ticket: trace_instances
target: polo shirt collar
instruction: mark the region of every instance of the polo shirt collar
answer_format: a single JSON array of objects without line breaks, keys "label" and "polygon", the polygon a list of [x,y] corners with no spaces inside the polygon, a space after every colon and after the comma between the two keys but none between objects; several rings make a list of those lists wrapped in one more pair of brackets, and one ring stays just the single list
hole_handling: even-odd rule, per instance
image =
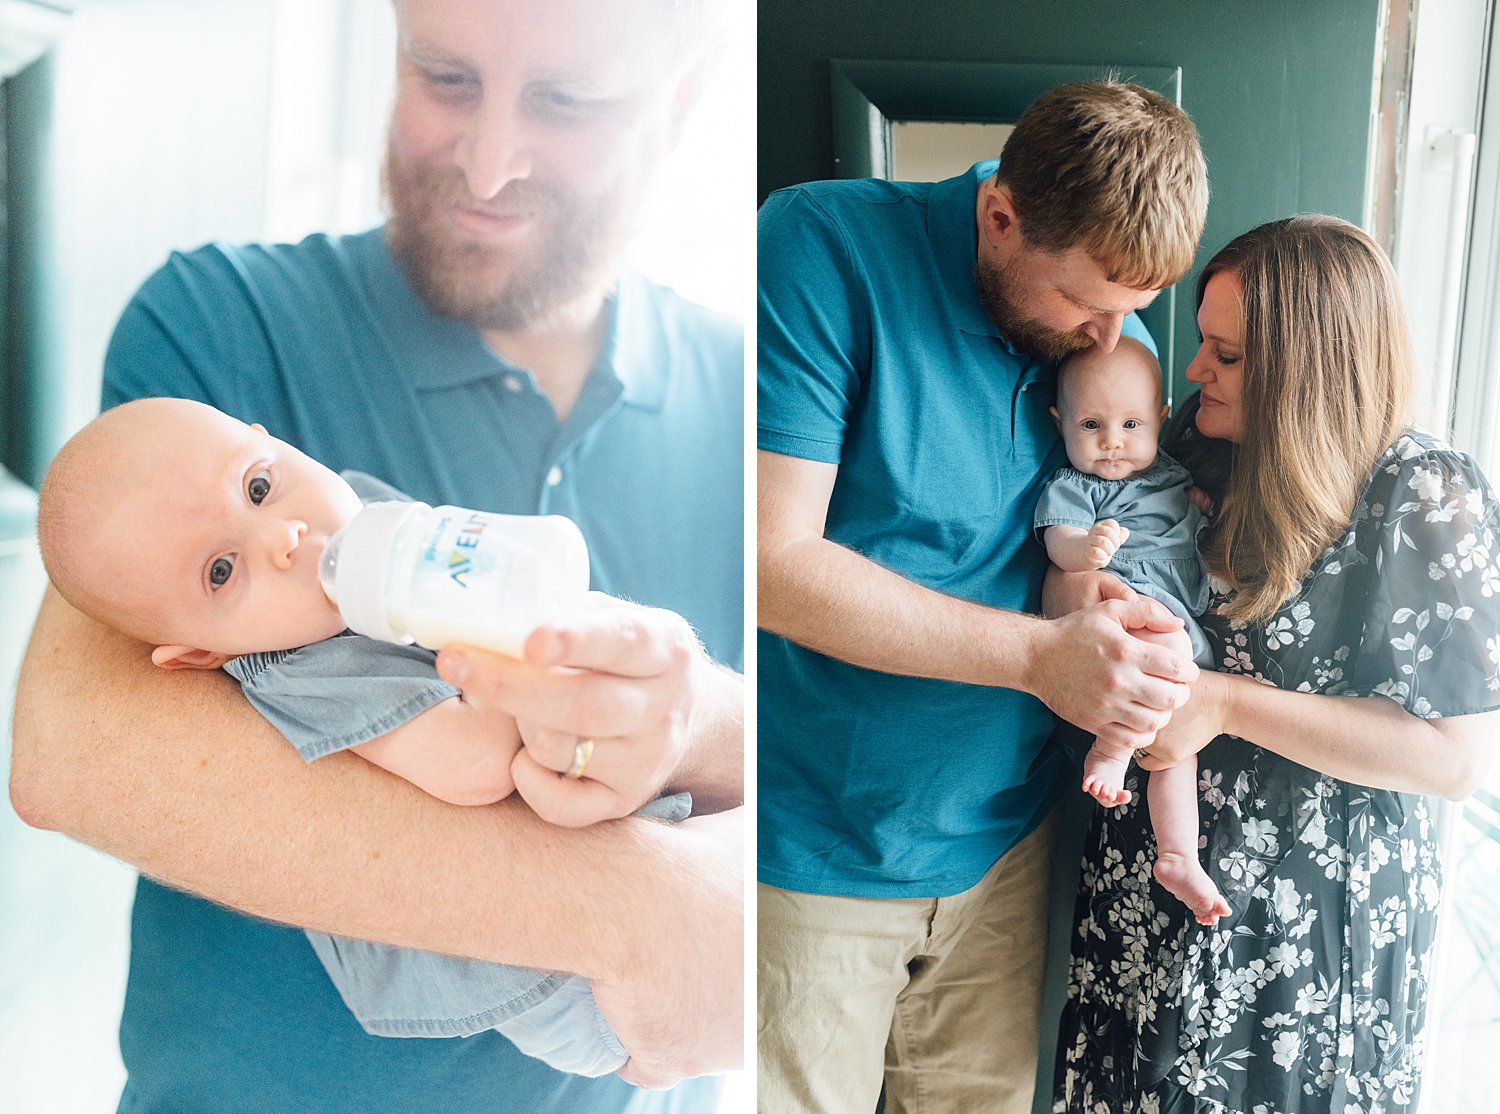
[{"label": "polo shirt collar", "polygon": [[1038,369],[1054,367],[1056,361],[1046,361],[1020,351],[1004,336],[983,307],[974,277],[978,246],[977,197],[980,186],[994,175],[999,165],[998,159],[978,163],[959,176],[934,184],[929,198],[928,229],[934,252],[947,285],[948,300],[959,328],[967,333],[995,338],[1009,353],[1032,368],[1033,378]]},{"label": "polo shirt collar", "polygon": [[979,162],[961,175],[933,184],[929,197],[927,223],[934,256],[946,284],[949,304],[958,325],[963,331],[1004,340],[979,298],[974,276],[978,244],[976,205],[979,186],[996,172],[998,161]]},{"label": "polo shirt collar", "polygon": [[660,318],[660,300],[652,297],[649,282],[633,270],[626,270],[620,275],[611,305],[611,320],[605,343],[593,374],[611,376],[623,386],[622,399],[626,404],[659,411],[665,402],[670,374],[672,357],[665,342],[666,329]]},{"label": "polo shirt collar", "polygon": [[[356,238],[365,285],[377,309],[376,320],[385,321],[406,372],[416,390],[443,389],[518,373],[531,382],[530,370],[511,363],[491,350],[473,326],[433,314],[408,284],[403,270],[390,254],[384,228]],[[632,271],[624,271],[607,306],[609,318],[604,344],[584,390],[620,396],[624,403],[650,409],[660,409],[665,399],[670,368],[655,307],[645,280]]]}]

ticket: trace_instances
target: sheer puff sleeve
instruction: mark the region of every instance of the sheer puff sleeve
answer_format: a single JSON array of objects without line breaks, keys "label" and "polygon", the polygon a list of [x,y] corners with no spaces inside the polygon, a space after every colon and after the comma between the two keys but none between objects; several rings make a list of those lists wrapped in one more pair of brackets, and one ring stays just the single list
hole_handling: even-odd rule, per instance
[{"label": "sheer puff sleeve", "polygon": [[1500,503],[1474,460],[1422,434],[1404,436],[1381,461],[1355,515],[1359,546],[1369,564],[1363,634],[1347,674],[1350,694],[1384,695],[1424,719],[1500,709]]}]

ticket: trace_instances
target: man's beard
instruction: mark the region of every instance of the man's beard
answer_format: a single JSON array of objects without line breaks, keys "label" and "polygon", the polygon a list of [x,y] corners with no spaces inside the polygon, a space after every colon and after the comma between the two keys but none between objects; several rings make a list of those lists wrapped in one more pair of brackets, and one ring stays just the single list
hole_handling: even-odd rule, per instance
[{"label": "man's beard", "polygon": [[1012,285],[1010,278],[1011,268],[1020,264],[1020,259],[1014,260],[1009,267],[1003,267],[982,259],[975,263],[975,279],[981,301],[988,315],[1008,341],[1020,352],[1047,360],[1059,360],[1093,345],[1093,339],[1075,330],[1059,330],[1047,326],[1021,312],[1010,295]]},{"label": "man's beard", "polygon": [[[434,313],[464,321],[481,330],[517,331],[545,324],[581,297],[608,284],[626,242],[633,207],[618,190],[587,201],[565,186],[522,179],[509,183],[488,203],[474,203],[459,169],[422,163],[403,165],[388,144],[381,182],[389,207],[388,242],[411,287]],[[532,239],[535,255],[529,259],[514,248],[464,239],[448,220],[445,209],[452,204],[489,208],[500,214],[522,215],[540,224],[543,235]]]}]

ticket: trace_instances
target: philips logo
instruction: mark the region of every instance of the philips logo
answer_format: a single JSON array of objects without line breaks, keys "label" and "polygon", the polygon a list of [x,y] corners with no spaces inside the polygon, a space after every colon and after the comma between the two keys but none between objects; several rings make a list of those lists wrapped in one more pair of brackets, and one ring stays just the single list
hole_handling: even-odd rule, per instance
[{"label": "philips logo", "polygon": [[468,589],[467,578],[475,566],[472,551],[480,545],[487,525],[484,515],[472,514],[461,527],[453,542],[453,548],[449,555],[448,568],[448,578],[462,588]]}]

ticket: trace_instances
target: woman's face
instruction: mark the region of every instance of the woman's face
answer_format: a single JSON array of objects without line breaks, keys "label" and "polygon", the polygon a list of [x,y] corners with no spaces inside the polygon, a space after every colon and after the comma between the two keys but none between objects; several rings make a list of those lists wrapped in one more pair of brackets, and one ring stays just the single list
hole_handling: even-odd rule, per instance
[{"label": "woman's face", "polygon": [[1200,407],[1196,416],[1197,428],[1206,436],[1239,443],[1244,437],[1244,416],[1241,401],[1243,380],[1244,328],[1241,284],[1234,273],[1218,272],[1209,279],[1196,317],[1202,344],[1185,371],[1187,380],[1201,386]]}]

